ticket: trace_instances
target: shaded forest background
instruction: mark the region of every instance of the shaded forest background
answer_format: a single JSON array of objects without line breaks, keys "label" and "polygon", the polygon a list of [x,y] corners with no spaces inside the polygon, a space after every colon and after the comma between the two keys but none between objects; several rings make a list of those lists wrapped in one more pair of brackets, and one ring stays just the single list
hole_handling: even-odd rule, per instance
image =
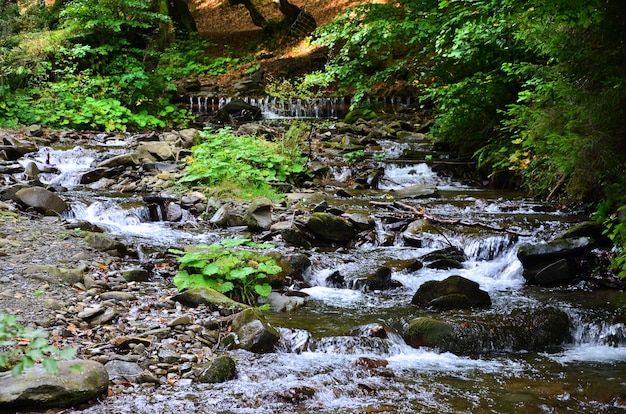
[{"label": "shaded forest background", "polygon": [[[39,2],[0,0],[0,125],[14,128],[36,123],[53,128],[93,129],[111,131],[182,127],[194,119],[173,101],[181,85],[193,78],[203,84],[231,82],[264,69],[270,77],[266,92],[305,99],[323,93],[350,94],[354,106],[367,107],[367,96],[408,94],[418,99],[415,111],[428,111],[434,118],[428,137],[446,145],[460,158],[476,162],[476,173],[488,178],[493,186],[525,189],[530,195],[567,204],[576,203],[593,212],[619,247],[613,264],[626,276],[626,226],[622,218],[626,209],[626,57],[626,3],[620,0],[410,0],[366,2],[300,0],[291,2],[315,18],[317,29],[305,37],[294,37],[275,2],[231,0],[143,0],[103,1],[90,0],[56,1],[51,7],[42,7]],[[193,17],[193,25],[184,17],[188,11]],[[312,66],[311,53],[319,57]],[[253,7],[263,19],[254,18]]]}]

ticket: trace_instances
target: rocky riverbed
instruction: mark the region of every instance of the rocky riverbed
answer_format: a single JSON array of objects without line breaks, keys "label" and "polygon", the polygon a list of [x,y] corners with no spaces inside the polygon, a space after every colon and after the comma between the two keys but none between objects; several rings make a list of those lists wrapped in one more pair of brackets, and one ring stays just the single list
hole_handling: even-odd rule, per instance
[{"label": "rocky riverbed", "polygon": [[[310,252],[345,251],[373,246],[418,249],[424,244],[436,247],[451,241],[430,229],[430,224],[447,222],[410,206],[401,200],[438,199],[438,189],[430,186],[398,184],[398,190],[377,191],[384,175],[379,160],[372,157],[376,152],[406,163],[423,163],[426,153],[443,161],[439,167],[458,169],[464,166],[435,151],[420,132],[421,120],[343,122],[316,130],[310,166],[314,177],[300,189],[291,188],[287,203],[273,203],[262,198],[249,203],[215,200],[197,191],[181,194],[171,191],[172,182],[182,175],[181,161],[195,141],[197,131],[191,130],[121,136],[101,134],[54,133],[35,127],[25,131],[3,131],[3,199],[0,203],[0,312],[16,315],[26,327],[46,329],[56,347],[76,347],[78,359],[94,361],[105,369],[106,386],[102,387],[102,370],[88,365],[84,368],[96,378],[90,392],[79,389],[80,399],[40,395],[52,388],[45,382],[38,400],[4,401],[5,406],[81,406],[108,394],[104,404],[129,395],[147,395],[151,389],[228,381],[237,375],[236,362],[226,351],[236,348],[260,354],[287,345],[297,333],[279,332],[257,311],[206,291],[179,292],[171,281],[178,268],[175,256],[167,253],[168,242],[152,244],[113,235],[97,226],[62,212],[72,201],[60,184],[47,185],[53,192],[32,194],[24,191],[39,187],[37,179],[55,166],[50,152],[32,156],[38,147],[80,146],[124,147],[95,156],[86,170],[79,173],[77,185],[114,194],[144,194],[137,203],[146,205],[153,220],[165,220],[174,227],[241,235],[282,245],[276,257],[283,269],[270,299],[273,311],[293,310],[304,305],[308,295],[297,291],[312,284],[301,276],[311,265]],[[493,336],[495,317],[466,318],[452,315],[452,323],[417,317],[405,333],[406,343],[449,350],[460,355],[504,349],[527,349],[529,342],[537,351],[569,341],[569,319],[565,312],[540,307],[500,320],[500,336]],[[589,270],[597,263],[598,254],[591,251],[605,242],[594,227],[565,236],[575,242],[560,242],[539,252],[527,248],[523,259],[533,266],[532,283],[580,285],[590,289],[599,286],[623,287],[611,277],[592,279]],[[402,287],[391,275],[416,273],[420,268],[461,269],[468,258],[461,249],[441,249],[433,255],[399,260],[388,258],[378,266],[360,270],[356,276],[335,271],[324,278],[323,286],[377,293]],[[477,284],[455,276],[460,288],[451,290],[431,282],[432,292],[421,291],[412,302],[427,309],[454,309],[492,306],[491,300]],[[504,222],[487,226],[486,231],[502,235],[495,250],[504,250],[529,230]],[[353,325],[353,332],[369,341],[393,335],[383,323],[362,328]],[[310,398],[316,390],[298,387],[276,393],[272,398],[297,400]],[[465,220],[449,221],[457,236],[480,227]],[[544,205],[513,206],[499,200],[497,211],[545,209]],[[359,164],[347,164],[342,155],[360,150],[367,160]],[[299,351],[324,348],[324,340],[308,338]],[[244,131],[277,134],[275,127],[246,125]],[[386,365],[387,361],[364,358],[358,361],[371,369]],[[327,200],[348,200],[354,197],[354,209],[348,211]],[[534,337],[519,336],[529,325],[538,332]],[[124,219],[133,223],[140,218],[133,212]],[[498,253],[477,253],[477,257],[490,257]],[[457,346],[461,336],[467,347]],[[469,319],[474,328],[466,329]]]}]

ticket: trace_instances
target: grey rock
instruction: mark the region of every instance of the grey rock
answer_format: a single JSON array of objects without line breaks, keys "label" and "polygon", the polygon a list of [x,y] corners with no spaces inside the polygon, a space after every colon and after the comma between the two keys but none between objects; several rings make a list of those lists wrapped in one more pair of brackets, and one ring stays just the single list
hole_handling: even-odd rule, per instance
[{"label": "grey rock", "polygon": [[138,376],[142,374],[143,370],[140,365],[134,362],[119,360],[111,360],[105,364],[105,368],[108,373],[110,380],[119,380],[131,382],[136,382]]},{"label": "grey rock", "polygon": [[60,197],[56,194],[50,191],[40,187],[27,187],[29,188],[24,188],[16,192],[14,196],[14,201],[26,208],[32,208],[39,212],[44,213],[47,211],[52,211],[58,213],[65,211],[68,207],[67,203]]},{"label": "grey rock", "polygon": [[0,374],[0,409],[22,410],[29,408],[67,408],[88,401],[101,395],[107,391],[109,377],[104,367],[98,362],[86,360],[58,361],[59,372],[55,374],[49,373],[39,364],[32,368],[25,369],[21,376],[12,377],[9,371]]},{"label": "grey rock", "polygon": [[274,350],[274,347],[280,338],[280,333],[274,327],[270,325],[260,313],[254,309],[250,308],[243,311],[236,315],[232,323],[232,330],[237,336],[240,348],[253,352],[259,353],[270,352]]}]

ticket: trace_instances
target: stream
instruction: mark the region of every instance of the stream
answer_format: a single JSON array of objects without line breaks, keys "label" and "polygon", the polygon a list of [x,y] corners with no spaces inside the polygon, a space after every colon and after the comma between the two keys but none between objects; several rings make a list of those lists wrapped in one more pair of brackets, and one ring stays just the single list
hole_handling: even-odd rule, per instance
[{"label": "stream", "polygon": [[[395,161],[400,147],[419,148],[422,142],[382,142],[385,173],[378,190],[351,191],[353,198],[334,197],[334,187],[327,194],[304,193],[291,199],[309,206],[325,199],[331,206],[346,210],[367,212],[376,224],[377,239],[353,249],[306,251],[313,265],[305,272],[307,304],[298,310],[267,314],[269,322],[280,330],[281,339],[275,352],[262,355],[240,350],[228,351],[237,363],[237,379],[217,384],[197,384],[183,378],[174,383],[107,398],[89,408],[65,412],[100,413],[162,413],[187,412],[210,413],[513,413],[532,412],[555,413],[617,413],[626,410],[626,296],[618,290],[589,290],[583,285],[553,288],[526,286],[516,252],[521,243],[550,239],[573,224],[586,220],[585,216],[559,211],[515,192],[503,192],[477,188],[436,174],[427,163],[404,164]],[[215,242],[228,235],[222,230],[209,231],[203,226],[151,221],[147,208],[138,195],[112,193],[79,184],[77,179],[103,151],[116,155],[125,151],[125,141],[115,141],[71,148],[43,148],[35,157],[40,163],[49,160],[59,171],[40,175],[41,182],[66,186],[72,202],[68,219],[89,221],[131,244],[141,244],[160,249],[188,244]],[[481,314],[504,315],[516,308],[530,308],[547,305],[566,311],[572,323],[570,342],[544,352],[511,351],[505,349],[466,356],[406,345],[400,334],[410,320],[420,316],[447,317],[469,320]],[[441,227],[441,233],[428,236],[420,247],[407,247],[398,242],[378,243],[391,233],[382,210],[371,205],[370,200],[380,201],[402,189],[414,186],[437,189],[439,197],[413,198],[404,201],[437,217],[460,218],[516,229],[529,236],[516,236],[484,230]],[[456,274],[477,282],[491,297],[492,307],[485,310],[435,312],[411,306],[411,297],[425,281],[444,279]],[[337,270],[348,279],[381,266],[389,266],[399,287],[382,291],[364,291],[327,286],[327,277]],[[468,258],[461,269],[439,270],[425,267],[411,273],[402,264],[449,245],[461,247]],[[386,326],[386,338],[347,333],[376,325]],[[346,165],[332,168],[334,183],[345,181]],[[193,224],[195,218],[187,215],[183,220]]]}]

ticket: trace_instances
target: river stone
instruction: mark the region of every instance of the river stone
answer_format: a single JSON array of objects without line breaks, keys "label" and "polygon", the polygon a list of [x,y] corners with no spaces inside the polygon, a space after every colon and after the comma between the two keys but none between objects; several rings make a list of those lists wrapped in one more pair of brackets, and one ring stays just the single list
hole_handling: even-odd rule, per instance
[{"label": "river stone", "polygon": [[479,288],[479,284],[461,276],[455,275],[440,281],[431,280],[424,283],[420,286],[411,301],[412,304],[424,307],[430,307],[438,309],[466,309],[476,307],[487,307],[491,306],[491,300],[488,293]]},{"label": "river stone", "polygon": [[224,314],[230,314],[244,310],[249,308],[249,306],[235,301],[211,288],[205,287],[199,287],[186,290],[173,297],[172,299],[188,307],[197,307],[201,305],[205,305],[214,311],[218,311]]},{"label": "river stone", "polygon": [[105,364],[105,368],[108,373],[110,380],[119,380],[131,382],[131,383],[136,381],[138,376],[143,372],[143,370],[140,365],[134,362],[119,360],[111,360]]},{"label": "river stone", "polygon": [[23,274],[29,274],[46,273],[67,284],[72,285],[83,281],[85,267],[73,268],[63,268],[51,265],[30,265],[23,269]]},{"label": "river stone", "polygon": [[207,364],[200,365],[200,372],[197,378],[199,382],[206,383],[220,383],[235,379],[237,375],[235,361],[229,356],[223,355],[215,358]]},{"label": "river stone", "polygon": [[121,272],[123,278],[128,282],[143,282],[148,280],[150,276],[150,272],[143,268],[138,267],[136,268],[126,269]]},{"label": "river stone", "polygon": [[101,299],[106,301],[108,300],[116,302],[123,302],[132,301],[137,299],[133,293],[121,291],[111,291],[107,292],[102,292],[99,296]]},{"label": "river stone", "polygon": [[609,237],[605,233],[604,235],[605,228],[602,224],[595,221],[586,221],[573,226],[558,236],[557,239],[566,239],[584,237],[588,237],[593,239],[598,242],[598,245],[602,247],[609,247],[613,246],[613,243]]},{"label": "river stone", "polygon": [[30,187],[21,189],[15,193],[14,201],[26,208],[32,208],[44,214],[47,211],[52,211],[58,213],[65,211],[68,207],[67,203],[60,197],[54,193],[41,187]]},{"label": "river stone", "polygon": [[348,281],[348,288],[356,290],[370,291],[386,289],[391,281],[391,269],[388,267],[381,267],[371,274]]},{"label": "river stone", "polygon": [[453,325],[447,322],[428,317],[418,317],[410,322],[403,335],[406,342],[411,346],[417,348],[424,346],[427,347],[435,347],[444,348],[454,340],[454,332]]},{"label": "river stone", "polygon": [[183,209],[179,204],[172,202],[165,204],[165,217],[166,221],[173,222],[177,222],[181,220],[183,216]]},{"label": "river stone", "polygon": [[[10,372],[0,373],[0,408],[13,411],[34,408],[40,409],[51,408],[68,408],[82,403],[104,394],[108,388],[109,377],[104,367],[98,362],[87,360],[58,361],[59,371],[55,374],[49,373],[39,364],[32,368],[27,368],[19,377],[12,377]],[[74,369],[80,366],[80,370]]]},{"label": "river stone", "polygon": [[249,104],[241,99],[233,99],[218,110],[217,117],[220,120],[224,122],[231,122],[233,119],[237,121],[244,122],[255,121],[261,119],[261,108]]},{"label": "river stone", "polygon": [[[597,244],[595,240],[589,237],[580,237],[578,238],[556,239],[548,243],[542,244],[524,244],[518,248],[517,256],[521,263],[524,269],[523,276],[529,283],[540,284],[544,282],[550,285],[557,283],[563,283],[570,282],[576,279],[577,275],[576,268],[573,263],[577,257],[581,257],[590,252]],[[541,271],[541,277],[537,280],[537,276]],[[565,264],[564,260],[571,263]]]},{"label": "river stone", "polygon": [[253,200],[245,213],[243,217],[243,222],[252,230],[268,230],[272,223],[272,210],[273,204],[271,200],[264,197]]},{"label": "river stone", "polygon": [[295,225],[290,225],[290,227],[282,230],[281,233],[281,237],[285,242],[294,246],[303,248],[309,251],[313,247],[311,242],[304,231]]},{"label": "river stone", "polygon": [[185,129],[179,131],[178,133],[180,137],[181,146],[188,149],[200,143],[200,131],[196,129],[191,128]]},{"label": "river stone", "polygon": [[88,245],[94,249],[100,251],[111,251],[126,252],[126,246],[122,243],[116,240],[112,239],[101,233],[95,232],[81,232],[81,234]]},{"label": "river stone", "polygon": [[[121,166],[135,166],[141,164],[141,163],[135,153],[125,153],[105,160],[101,162],[96,165],[97,168],[111,168]],[[155,162],[154,158],[151,162]]]},{"label": "river stone", "polygon": [[232,330],[237,336],[240,348],[252,352],[259,353],[272,352],[276,343],[280,340],[280,335],[279,331],[269,324],[261,314],[253,308],[249,308],[236,315],[232,323]]},{"label": "river stone", "polygon": [[356,212],[352,213],[347,213],[342,216],[347,219],[356,229],[360,231],[369,230],[373,229],[375,225],[373,220],[367,213],[363,212]]},{"label": "river stone", "polygon": [[324,239],[334,242],[345,243],[351,240],[354,235],[354,226],[349,222],[339,217],[329,213],[319,212],[311,214],[305,226],[307,230]]},{"label": "river stone", "polygon": [[40,171],[36,163],[30,160],[24,163],[24,174],[30,179],[35,179],[39,176]]},{"label": "river stone", "polygon": [[417,184],[413,185],[407,186],[393,192],[393,196],[397,199],[410,198],[416,199],[423,198],[439,197],[439,193],[437,188],[430,187],[426,187],[422,184]]},{"label": "river stone", "polygon": [[301,279],[304,271],[310,267],[312,263],[308,256],[300,253],[286,252],[281,252],[277,250],[273,250],[267,253],[268,256],[272,257],[282,270],[278,274],[272,275],[267,275],[267,282],[273,286],[281,286],[286,284],[286,278],[295,279]]},{"label": "river stone", "polygon": [[6,160],[13,161],[17,160],[27,153],[34,152],[38,150],[37,146],[28,142],[20,140],[16,138],[8,136],[5,136],[0,144],[0,153],[4,154],[4,159]]},{"label": "river stone", "polygon": [[176,159],[177,151],[175,147],[172,143],[159,141],[153,141],[151,142],[144,142],[139,145],[136,151],[137,151],[138,155],[143,156],[144,152],[155,158],[157,160],[163,161],[172,160]]},{"label": "river stone", "polygon": [[295,296],[289,296],[282,293],[276,292],[270,292],[267,298],[270,305],[272,311],[277,312],[289,312],[297,309],[303,307],[306,301],[305,297]]}]

